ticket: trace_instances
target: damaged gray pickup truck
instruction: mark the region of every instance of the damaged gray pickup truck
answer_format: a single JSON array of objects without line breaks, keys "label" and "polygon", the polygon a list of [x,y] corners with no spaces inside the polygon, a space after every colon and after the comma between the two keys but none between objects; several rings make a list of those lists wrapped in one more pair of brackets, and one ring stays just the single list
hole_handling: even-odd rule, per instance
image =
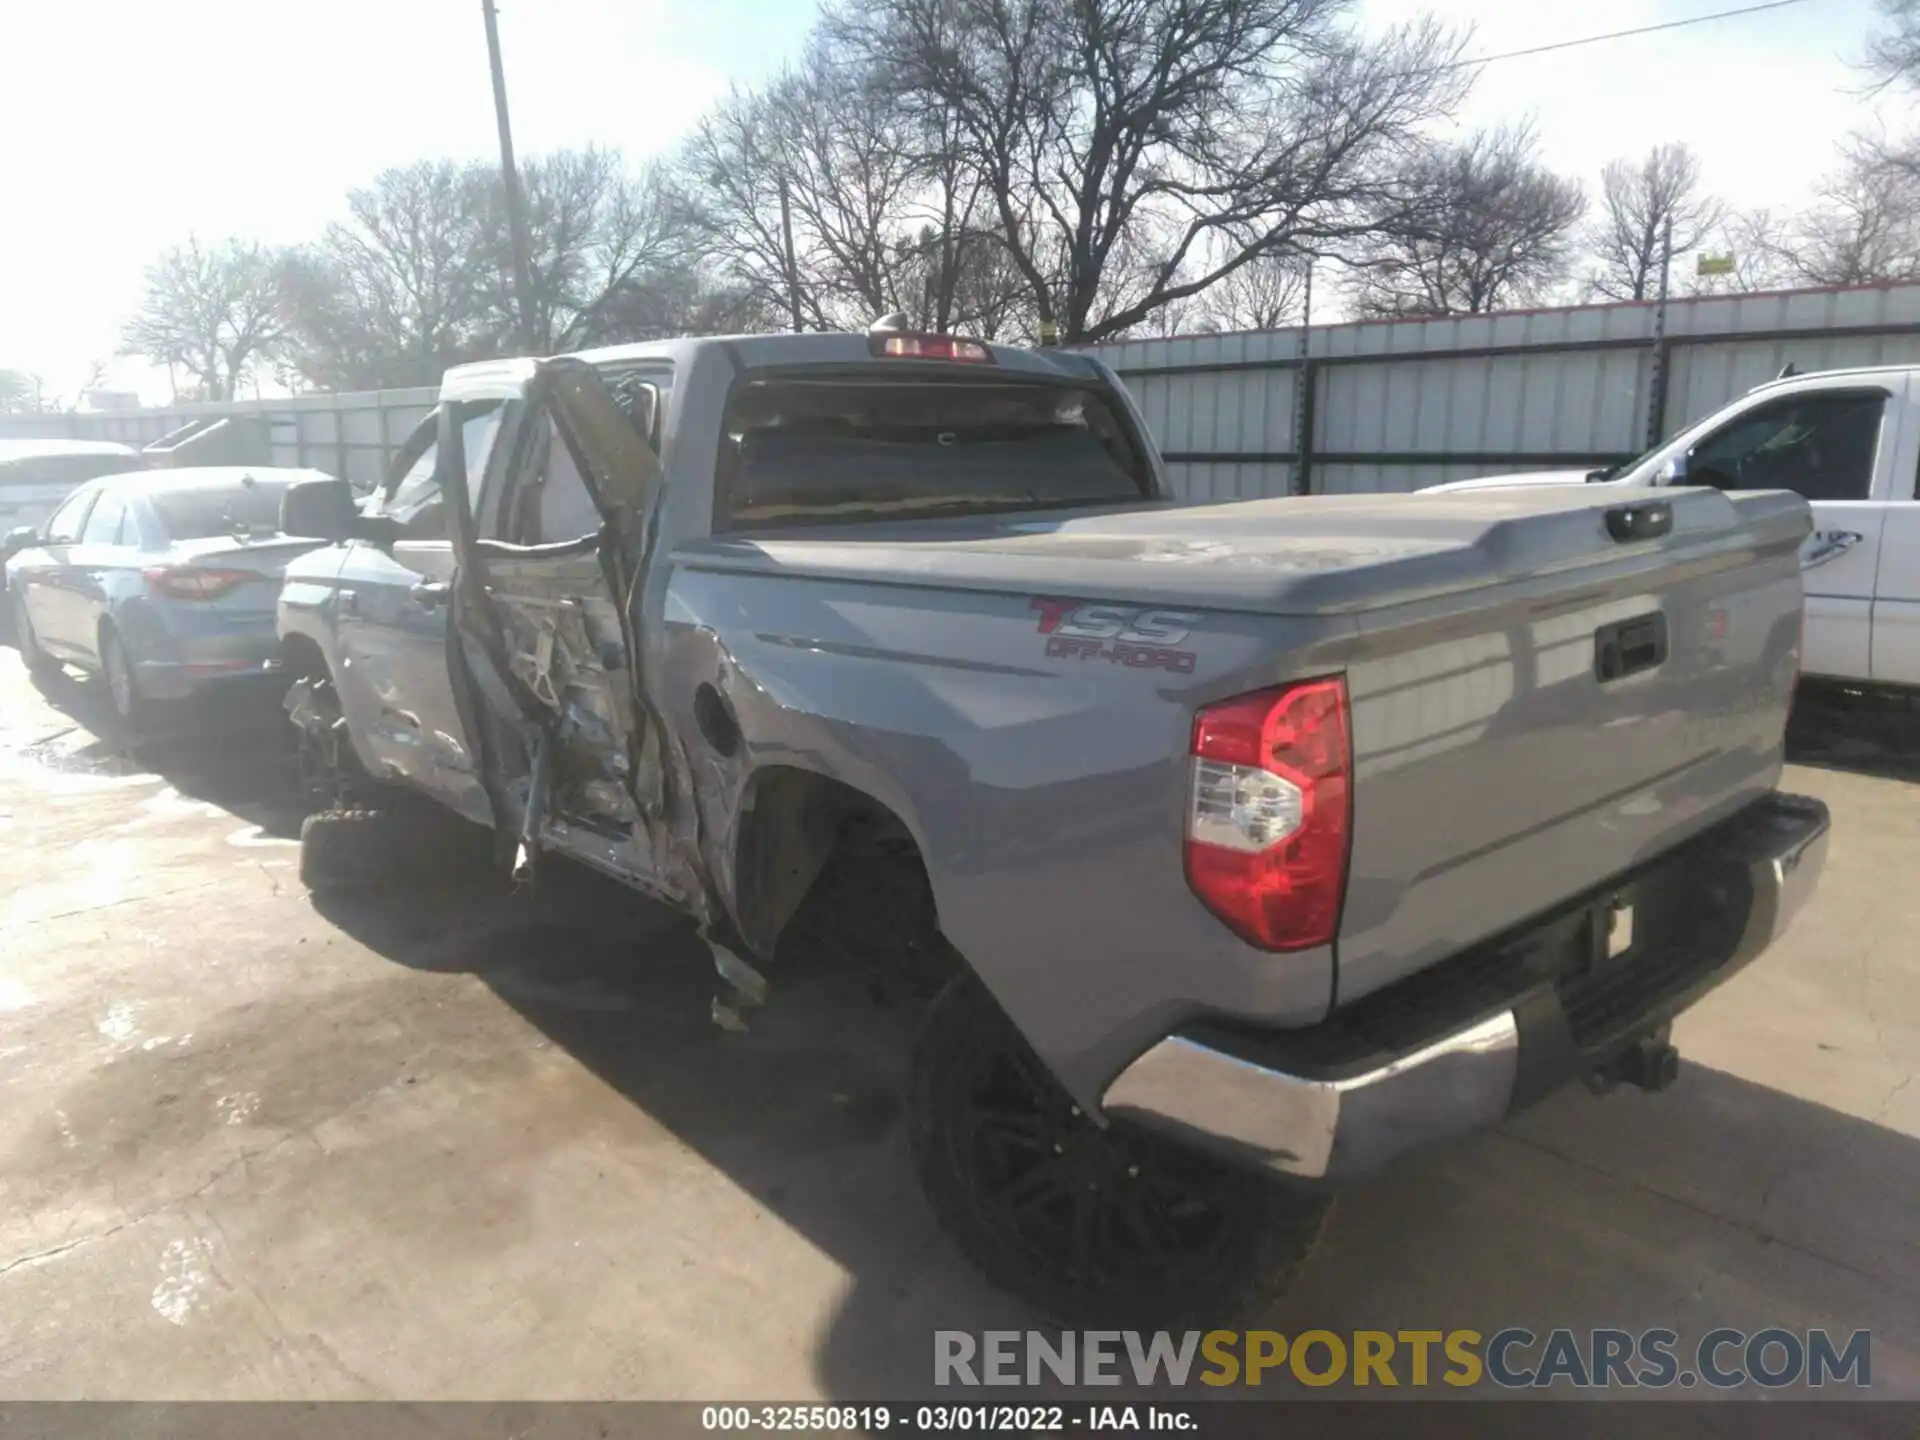
[{"label": "damaged gray pickup truck", "polygon": [[[878,329],[870,334],[693,339],[456,368],[383,489],[361,506],[335,481],[292,491],[284,528],[337,542],[290,565],[279,614],[296,720],[334,777],[418,791],[496,832],[500,862],[530,876],[546,853],[571,857],[691,913],[714,954],[726,1007],[759,998],[806,913],[825,904],[839,940],[932,996],[913,1058],[907,1112],[913,1159],[933,1209],[987,1275],[1057,1317],[1106,1324],[1225,1317],[1277,1291],[1312,1245],[1329,1192],[1409,1151],[1486,1128],[1568,1080],[1662,1088],[1676,1073],[1670,1019],[1763,951],[1808,896],[1826,857],[1826,808],[1776,791],[1799,652],[1807,504],[1792,494],[1578,487],[1185,504],[1169,498],[1160,462],[1118,380],[1094,358]],[[349,882],[381,814],[360,796],[307,822],[303,871],[315,887]]]}]

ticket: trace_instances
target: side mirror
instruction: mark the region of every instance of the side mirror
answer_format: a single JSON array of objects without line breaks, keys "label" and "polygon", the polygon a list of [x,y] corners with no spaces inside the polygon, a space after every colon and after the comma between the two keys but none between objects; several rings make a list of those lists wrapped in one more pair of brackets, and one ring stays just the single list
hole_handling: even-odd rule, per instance
[{"label": "side mirror", "polygon": [[288,487],[282,498],[280,513],[280,530],[287,536],[316,539],[337,543],[355,537],[359,532],[359,516],[351,488],[345,480],[329,479],[298,482]]},{"label": "side mirror", "polygon": [[21,526],[9,531],[0,545],[6,555],[10,555],[39,544],[40,538],[38,530],[31,526]]},{"label": "side mirror", "polygon": [[1668,459],[1660,468],[1654,478],[1654,483],[1661,485],[1680,485],[1685,483],[1689,465],[1689,457],[1683,453]]}]

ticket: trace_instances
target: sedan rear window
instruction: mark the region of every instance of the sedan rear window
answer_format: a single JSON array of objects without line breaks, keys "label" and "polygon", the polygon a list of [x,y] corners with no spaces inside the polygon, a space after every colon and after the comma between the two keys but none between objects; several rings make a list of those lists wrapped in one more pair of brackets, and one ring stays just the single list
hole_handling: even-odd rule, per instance
[{"label": "sedan rear window", "polygon": [[205,539],[228,535],[278,534],[281,501],[289,482],[278,480],[253,480],[244,484],[160,490],[150,493],[150,502],[167,536],[173,540]]},{"label": "sedan rear window", "polygon": [[748,383],[734,392],[720,458],[717,529],[737,531],[790,525],[1130,502],[1151,492],[1141,448],[1109,398],[1096,389],[1012,380],[899,379],[862,376],[855,378],[780,378]]}]

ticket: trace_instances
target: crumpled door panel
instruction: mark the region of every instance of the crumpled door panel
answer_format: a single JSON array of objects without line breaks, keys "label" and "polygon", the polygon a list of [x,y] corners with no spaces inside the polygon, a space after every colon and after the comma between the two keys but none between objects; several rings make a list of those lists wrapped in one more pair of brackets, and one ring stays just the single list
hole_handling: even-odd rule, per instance
[{"label": "crumpled door panel", "polygon": [[491,599],[500,624],[511,672],[552,718],[554,767],[550,813],[611,838],[644,837],[644,821],[633,795],[634,741],[641,727],[626,672],[628,663],[618,613],[595,555],[590,552],[571,557],[518,561],[494,559],[490,562]]}]

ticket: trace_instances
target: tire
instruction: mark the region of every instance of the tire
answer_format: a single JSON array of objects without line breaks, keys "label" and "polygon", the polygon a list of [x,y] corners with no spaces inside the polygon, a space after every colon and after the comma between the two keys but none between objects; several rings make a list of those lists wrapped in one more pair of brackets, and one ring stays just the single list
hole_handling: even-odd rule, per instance
[{"label": "tire", "polygon": [[23,592],[13,592],[13,619],[15,644],[29,672],[37,677],[49,677],[59,672],[62,668],[59,662],[41,648],[27,612]]},{"label": "tire", "polygon": [[413,887],[443,879],[484,877],[490,855],[487,831],[419,802],[380,808],[331,809],[308,816],[301,825],[299,877],[309,890],[325,894],[370,893]]},{"label": "tire", "polygon": [[115,719],[129,736],[139,736],[149,728],[152,715],[152,703],[140,692],[138,678],[124,644],[112,626],[106,625],[101,629],[99,644],[100,672]]},{"label": "tire", "polygon": [[1227,1164],[1136,1127],[1096,1125],[1081,1114],[971,974],[951,980],[930,1009],[913,1055],[908,1116],[914,1163],[929,1203],[964,1253],[993,1282],[1063,1324],[1149,1329],[1226,1324],[1280,1295],[1313,1250],[1331,1202],[1284,1187],[1255,1171]]}]

